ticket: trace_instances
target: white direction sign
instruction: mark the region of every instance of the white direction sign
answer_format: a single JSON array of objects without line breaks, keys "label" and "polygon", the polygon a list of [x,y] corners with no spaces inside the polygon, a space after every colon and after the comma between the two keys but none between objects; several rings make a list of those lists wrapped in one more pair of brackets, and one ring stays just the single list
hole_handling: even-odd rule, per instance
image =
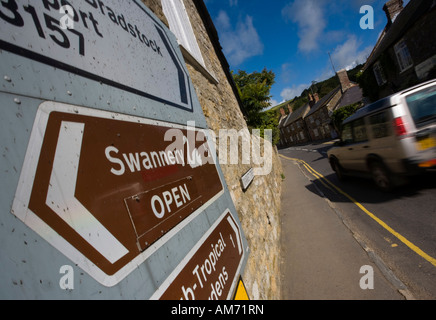
[{"label": "white direction sign", "polygon": [[[0,2],[0,49],[11,52],[74,74],[90,79],[182,109],[192,111],[192,101],[189,78],[178,48],[173,48],[178,44],[168,36],[167,31],[162,25],[139,0],[93,0],[79,1],[41,0],[37,1],[19,0],[10,0]],[[69,7],[61,6],[67,2]],[[72,13],[65,9],[71,7]]]}]

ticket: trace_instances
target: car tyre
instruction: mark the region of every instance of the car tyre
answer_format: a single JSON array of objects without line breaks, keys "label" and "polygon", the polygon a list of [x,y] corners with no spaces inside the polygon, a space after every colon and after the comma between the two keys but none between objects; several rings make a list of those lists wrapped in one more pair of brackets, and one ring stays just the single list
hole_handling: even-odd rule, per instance
[{"label": "car tyre", "polygon": [[389,171],[386,167],[385,165],[378,161],[375,161],[370,164],[370,169],[372,177],[376,185],[381,191],[386,192],[392,191],[393,187],[393,184],[391,175]]},{"label": "car tyre", "polygon": [[344,181],[345,179],[344,171],[339,162],[337,159],[333,159],[332,163],[333,169],[334,170],[339,181]]}]

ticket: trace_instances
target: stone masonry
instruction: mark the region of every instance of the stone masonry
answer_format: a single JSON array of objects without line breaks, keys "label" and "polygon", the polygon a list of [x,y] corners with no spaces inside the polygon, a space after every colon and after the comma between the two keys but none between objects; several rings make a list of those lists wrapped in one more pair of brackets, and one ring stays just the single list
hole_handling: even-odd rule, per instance
[{"label": "stone masonry", "polygon": [[[281,174],[282,172],[281,163],[275,147],[273,147],[273,171],[267,176],[256,176],[250,187],[244,192],[241,186],[240,178],[251,168],[256,166],[255,164],[247,165],[221,165],[226,181],[243,227],[244,232],[249,244],[249,260],[242,276],[250,298],[263,300],[267,299],[274,300],[280,299],[280,215],[280,202],[282,182]],[[210,129],[218,136],[220,129],[233,129],[246,135],[250,134],[234,92],[225,71],[229,67],[224,66],[218,56],[208,30],[205,24],[203,16],[199,14],[197,0],[183,0],[187,12],[203,57],[206,71],[194,63],[190,63],[191,58],[185,57],[186,64]],[[167,26],[168,22],[163,13],[160,0],[142,0]],[[242,159],[242,139],[239,139],[239,159]]]}]

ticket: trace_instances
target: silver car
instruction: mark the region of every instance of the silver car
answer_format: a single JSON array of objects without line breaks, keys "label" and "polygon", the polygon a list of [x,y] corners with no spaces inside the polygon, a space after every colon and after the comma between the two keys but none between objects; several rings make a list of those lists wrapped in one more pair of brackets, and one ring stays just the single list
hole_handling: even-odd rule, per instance
[{"label": "silver car", "polygon": [[370,173],[378,187],[385,191],[391,190],[398,182],[403,181],[405,177],[430,169],[436,169],[436,79],[400,92],[378,101],[359,110],[352,116],[345,120],[342,125],[341,141],[328,151],[329,161],[338,178],[342,179],[346,174],[365,173]]}]

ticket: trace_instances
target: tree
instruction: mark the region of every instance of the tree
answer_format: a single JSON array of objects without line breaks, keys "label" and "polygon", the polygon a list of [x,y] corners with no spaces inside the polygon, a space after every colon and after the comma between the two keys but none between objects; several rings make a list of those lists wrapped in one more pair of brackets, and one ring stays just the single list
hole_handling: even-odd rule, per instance
[{"label": "tree", "polygon": [[262,122],[262,118],[260,114],[264,109],[270,106],[270,101],[271,97],[270,92],[272,86],[275,82],[275,75],[271,70],[270,72],[265,67],[262,72],[255,72],[248,74],[246,71],[240,70],[235,74],[232,72],[243,106],[247,114],[247,122],[250,127],[258,127]]},{"label": "tree", "polygon": [[264,130],[267,129],[271,129],[272,131],[272,144],[274,145],[278,144],[278,143],[280,139],[280,132],[278,127],[279,125],[279,120],[280,116],[278,114],[276,110],[268,110],[270,111],[262,112],[261,115],[261,125],[258,127],[260,130],[261,137],[264,137]]},{"label": "tree", "polygon": [[331,118],[334,125],[336,129],[339,133],[342,131],[342,122],[346,119],[352,115],[361,107],[361,103],[360,102],[345,106],[334,111]]},{"label": "tree", "polygon": [[242,103],[247,115],[247,123],[249,127],[259,129],[261,130],[261,137],[264,137],[264,130],[269,129],[273,130],[273,144],[276,144],[280,138],[278,128],[278,123],[279,117],[276,111],[266,112],[262,111],[271,105],[270,101],[271,97],[270,92],[272,86],[275,82],[275,73],[264,68],[262,72],[255,72],[248,74],[246,71],[240,70],[236,74],[232,72],[233,77],[237,87]]}]

